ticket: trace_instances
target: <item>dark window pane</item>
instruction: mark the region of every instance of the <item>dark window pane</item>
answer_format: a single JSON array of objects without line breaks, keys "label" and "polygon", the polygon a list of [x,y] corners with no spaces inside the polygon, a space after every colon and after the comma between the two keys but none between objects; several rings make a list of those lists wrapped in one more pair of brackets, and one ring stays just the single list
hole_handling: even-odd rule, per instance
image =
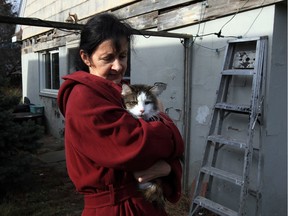
[{"label": "dark window pane", "polygon": [[51,72],[50,55],[51,54],[48,53],[44,54],[44,58],[45,72],[44,70],[45,76],[45,88],[50,89],[51,89]]},{"label": "dark window pane", "polygon": [[51,66],[52,70],[51,69],[52,75],[52,89],[59,89],[60,85],[59,74],[59,54],[57,53],[52,53],[51,55],[52,59],[51,64],[52,62]]}]

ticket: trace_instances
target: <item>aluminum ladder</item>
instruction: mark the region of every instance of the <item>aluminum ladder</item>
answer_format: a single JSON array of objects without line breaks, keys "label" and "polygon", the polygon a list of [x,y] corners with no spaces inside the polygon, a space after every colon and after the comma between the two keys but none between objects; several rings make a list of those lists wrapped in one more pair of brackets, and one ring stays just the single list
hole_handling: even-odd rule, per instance
[{"label": "aluminum ladder", "polygon": [[[256,207],[255,215],[259,215],[260,211],[259,207],[261,200],[261,163],[262,153],[260,140],[257,148],[253,147],[253,140],[255,125],[261,118],[262,110],[262,104],[264,96],[263,91],[263,82],[265,73],[265,69],[268,38],[265,36],[261,37],[246,39],[240,39],[229,41],[226,50],[220,83],[214,107],[208,135],[206,139],[206,145],[201,167],[197,179],[190,209],[189,216],[197,216],[199,209],[206,210],[222,216],[242,216],[247,214],[246,211],[247,197],[248,193],[253,195],[256,199],[257,206]],[[224,203],[219,204],[210,198],[210,194],[214,177],[218,181],[227,181],[239,189],[239,202],[238,209],[234,209],[227,207]],[[251,85],[249,85],[249,91],[251,91],[251,97],[247,105],[241,105],[228,102],[228,94],[231,89],[231,80],[236,77],[242,77],[244,76],[249,77]],[[216,166],[220,156],[218,154],[223,147],[233,148],[242,153],[243,157],[241,158],[242,174],[234,174],[231,170],[227,171]],[[244,124],[248,124],[245,129],[244,140],[236,139],[228,134],[223,135],[223,125],[226,118],[232,113],[246,119]],[[250,174],[252,159],[254,154],[258,154],[257,167],[256,190],[249,189]],[[245,52],[248,49],[253,58],[252,66],[249,57]],[[203,186],[205,180],[206,182],[206,194],[203,196]],[[236,58],[238,57],[238,64]]]}]

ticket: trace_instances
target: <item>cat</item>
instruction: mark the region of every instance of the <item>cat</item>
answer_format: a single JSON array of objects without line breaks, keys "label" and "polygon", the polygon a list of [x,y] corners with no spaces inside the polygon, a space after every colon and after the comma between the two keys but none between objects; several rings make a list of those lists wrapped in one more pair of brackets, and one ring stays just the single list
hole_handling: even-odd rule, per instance
[{"label": "cat", "polygon": [[137,84],[131,85],[123,84],[122,87],[122,95],[125,107],[135,118],[142,118],[146,121],[157,120],[158,113],[160,112],[158,96],[165,90],[167,85],[164,83],[157,82],[152,86],[141,84]]},{"label": "cat", "polygon": [[[167,85],[164,83],[156,82],[153,86],[141,84],[135,84],[131,85],[123,84],[122,87],[122,96],[123,100],[126,110],[132,114],[136,118],[142,118],[146,121],[155,121],[159,120],[158,115],[160,111],[160,103],[157,97],[165,90]],[[165,202],[161,185],[161,181],[158,179],[145,183],[139,183],[139,189],[143,194],[146,200],[153,203],[156,206],[160,208],[164,208]]]}]

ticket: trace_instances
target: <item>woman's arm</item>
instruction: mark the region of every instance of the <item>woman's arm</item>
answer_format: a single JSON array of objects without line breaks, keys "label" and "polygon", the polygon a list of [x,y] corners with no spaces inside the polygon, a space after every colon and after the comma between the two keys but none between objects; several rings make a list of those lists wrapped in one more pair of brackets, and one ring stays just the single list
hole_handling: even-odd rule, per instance
[{"label": "woman's arm", "polygon": [[134,176],[138,181],[140,183],[144,183],[157,178],[162,177],[161,180],[162,187],[164,195],[168,201],[172,202],[173,203],[177,202],[180,198],[181,194],[181,190],[182,168],[180,161],[181,160],[175,159],[168,163],[168,162],[161,160],[160,160],[153,165],[149,168],[145,170],[134,172]]},{"label": "woman's arm", "polygon": [[136,172],[134,172],[134,177],[139,181],[137,182],[143,183],[147,182],[153,179],[169,175],[171,171],[171,167],[167,162],[163,160],[159,160],[149,168],[148,169]]}]

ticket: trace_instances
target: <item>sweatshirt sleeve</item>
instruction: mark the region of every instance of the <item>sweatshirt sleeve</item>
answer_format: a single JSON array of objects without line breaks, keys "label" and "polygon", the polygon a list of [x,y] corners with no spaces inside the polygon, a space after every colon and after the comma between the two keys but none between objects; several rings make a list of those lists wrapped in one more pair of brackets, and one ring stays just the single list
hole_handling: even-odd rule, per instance
[{"label": "sweatshirt sleeve", "polygon": [[184,150],[184,143],[181,135],[178,130],[176,126],[169,117],[162,113],[161,112],[161,117],[169,128],[170,128],[172,133],[173,133],[173,142],[175,143],[174,147],[175,147],[173,156],[168,160],[167,161],[170,165],[171,166],[171,170],[170,174],[162,179],[162,183],[164,196],[168,201],[172,203],[176,203],[180,198],[181,197],[182,185],[182,165],[179,158],[183,158]]},{"label": "sweatshirt sleeve", "polygon": [[162,179],[162,184],[164,196],[168,201],[172,203],[176,203],[180,198],[181,197],[182,185],[182,165],[180,162],[180,160],[175,158],[176,159],[171,160],[169,163],[171,167],[171,173],[167,176]]}]

